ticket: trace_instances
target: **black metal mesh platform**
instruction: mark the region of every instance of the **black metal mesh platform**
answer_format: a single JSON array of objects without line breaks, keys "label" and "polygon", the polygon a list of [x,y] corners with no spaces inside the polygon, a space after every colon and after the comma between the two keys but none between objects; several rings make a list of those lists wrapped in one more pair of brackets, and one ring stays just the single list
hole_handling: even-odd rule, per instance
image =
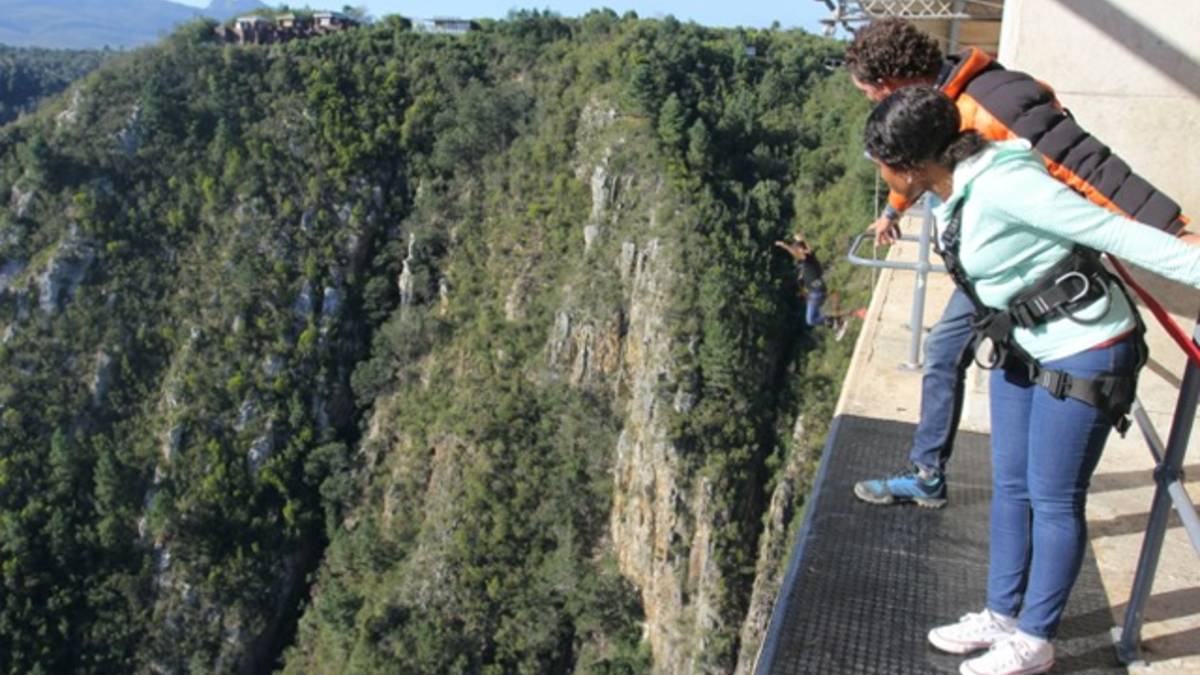
[{"label": "black metal mesh platform", "polygon": [[[853,483],[903,466],[914,428],[909,424],[843,415],[834,422],[811,507],[800,533],[762,652],[757,674],[896,674],[957,673],[962,657],[943,654],[926,645],[927,629],[982,608],[985,597],[987,562],[987,527],[991,489],[988,436],[960,432],[949,470],[949,506],[941,511],[905,506],[880,507],[861,503],[852,494]],[[1120,673],[1108,631],[1113,624],[1094,558],[1089,550],[1056,641],[1057,663],[1052,673]]]}]

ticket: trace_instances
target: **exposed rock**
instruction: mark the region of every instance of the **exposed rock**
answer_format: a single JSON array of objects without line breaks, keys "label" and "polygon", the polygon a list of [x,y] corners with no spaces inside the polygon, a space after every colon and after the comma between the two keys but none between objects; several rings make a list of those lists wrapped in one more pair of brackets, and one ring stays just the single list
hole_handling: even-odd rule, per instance
[{"label": "exposed rock", "polygon": [[281,373],[285,364],[283,359],[277,355],[272,355],[264,359],[262,366],[263,372],[269,377],[275,377]]},{"label": "exposed rock", "polygon": [[123,129],[117,133],[115,138],[118,150],[127,155],[134,155],[140,147],[142,138],[141,137],[142,132],[141,128],[142,108],[140,104],[136,104],[132,110]]},{"label": "exposed rock", "polygon": [[563,361],[562,356],[566,351],[571,333],[571,317],[566,311],[560,311],[556,314],[549,344],[549,362],[551,366],[559,366]]},{"label": "exposed rock", "polygon": [[160,445],[160,452],[163,461],[168,463],[174,460],[182,446],[184,432],[184,428],[182,424],[177,424],[172,426],[163,439]]},{"label": "exposed rock", "polygon": [[698,394],[690,388],[681,385],[676,391],[672,406],[677,413],[686,414],[692,410],[697,402],[698,398]]},{"label": "exposed rock", "polygon": [[443,315],[448,310],[450,298],[450,288],[448,280],[444,277],[439,279],[438,284],[439,306],[439,313]]},{"label": "exposed rock", "polygon": [[612,151],[608,148],[602,161],[595,166],[591,178],[591,186],[592,206],[589,220],[594,224],[598,224],[609,209],[611,198],[611,188],[609,180],[608,161]]},{"label": "exposed rock", "polygon": [[313,314],[314,308],[314,302],[312,285],[310,281],[306,279],[303,283],[299,294],[293,303],[291,309],[294,315],[299,319],[306,320]]},{"label": "exposed rock", "polygon": [[[247,199],[241,198],[235,207],[233,213],[236,220],[245,225],[262,218],[265,204],[262,198],[258,197]],[[248,234],[251,229],[247,227],[242,227],[242,234]],[[260,243],[260,251],[269,250]]]},{"label": "exposed rock", "polygon": [[56,128],[60,129],[65,126],[72,126],[77,123],[79,114],[79,108],[82,101],[83,92],[81,88],[76,88],[73,93],[69,106],[55,116],[56,124]]},{"label": "exposed rock", "polygon": [[658,669],[673,663],[677,672],[689,672],[692,651],[688,646],[684,625],[687,564],[677,554],[691,543],[693,536],[679,480],[682,470],[677,451],[670,441],[663,422],[657,414],[659,382],[670,379],[671,347],[665,319],[671,271],[659,263],[658,242],[653,240],[639,256],[630,308],[629,331],[624,344],[623,375],[629,395],[624,426],[618,440],[614,473],[614,500],[610,527],[620,569],[641,591],[646,614],[647,633]]},{"label": "exposed rock", "polygon": [[[705,637],[714,633],[723,624],[718,609],[721,599],[723,575],[716,563],[713,525],[726,519],[728,515],[716,512],[714,487],[709,477],[700,477],[693,492],[691,510],[695,529],[688,550],[689,554],[686,568],[691,630],[690,638],[696,641],[684,649],[694,649],[698,655],[706,651]],[[701,668],[694,668],[701,673],[705,671]]]},{"label": "exposed rock", "polygon": [[252,422],[257,415],[258,407],[253,399],[247,398],[242,403],[239,409],[238,418],[234,425],[235,432],[244,430],[249,423]]},{"label": "exposed rock", "polygon": [[321,314],[323,320],[330,321],[334,319],[340,312],[343,302],[343,295],[338,289],[331,286],[326,286],[323,291]]},{"label": "exposed rock", "polygon": [[592,213],[588,217],[587,225],[583,227],[583,248],[584,252],[592,250],[592,244],[600,235],[600,227],[608,208],[608,166],[608,157],[611,153],[611,149],[592,171]]},{"label": "exposed rock", "polygon": [[525,309],[527,301],[531,298],[534,285],[533,271],[527,268],[515,279],[505,301],[505,318],[510,322],[522,321],[526,318]]},{"label": "exposed rock", "polygon": [[398,287],[400,295],[400,305],[402,308],[411,306],[415,298],[414,275],[412,270],[412,266],[415,259],[415,247],[416,239],[415,234],[410,233],[406,258],[404,259],[401,273],[398,280]]},{"label": "exposed rock", "polygon": [[[148,528],[148,516],[144,514],[138,518],[136,525],[137,533],[138,533],[137,538],[140,541],[145,541]],[[155,493],[152,491],[148,491],[145,501],[147,506],[153,499]]]},{"label": "exposed rock", "polygon": [[247,452],[247,460],[252,471],[257,473],[265,461],[271,457],[275,447],[275,443],[273,429],[273,423],[269,422],[264,434],[254,440]]},{"label": "exposed rock", "polygon": [[341,226],[345,227],[350,225],[353,212],[352,205],[348,202],[343,202],[338,208],[336,212],[337,217]]},{"label": "exposed rock", "polygon": [[170,569],[172,561],[172,555],[170,549],[164,545],[160,547],[156,547],[154,556],[156,576],[162,581],[162,576]]},{"label": "exposed rock", "polygon": [[37,195],[37,189],[31,188],[27,191],[22,189],[19,183],[13,185],[10,194],[10,207],[17,218],[26,218],[29,214],[33,201]]},{"label": "exposed rock", "polygon": [[351,270],[357,273],[365,269],[369,261],[370,245],[370,238],[361,232],[351,232],[346,239],[345,250],[345,256]]},{"label": "exposed rock", "polygon": [[47,263],[46,268],[37,279],[39,307],[46,314],[52,314],[57,310],[64,299],[73,297],[79,285],[85,277],[96,256],[94,249],[79,237],[77,226],[72,225],[67,237],[60,244]]},{"label": "exposed rock", "polygon": [[110,388],[113,377],[116,364],[112,358],[107,352],[101,351],[96,357],[95,369],[91,383],[90,388],[92,395],[93,402],[98,403],[103,400]]},{"label": "exposed rock", "polygon": [[319,430],[324,431],[330,427],[330,417],[325,399],[320,392],[315,391],[312,396],[310,405],[311,411],[316,419]]},{"label": "exposed rock", "polygon": [[599,226],[595,224],[589,224],[584,227],[584,232],[585,252],[590,252],[595,241],[599,236],[601,231]]},{"label": "exposed rock", "polygon": [[603,227],[610,217],[611,208],[616,196],[617,181],[612,180],[608,168],[610,159],[613,153],[613,146],[608,146],[605,150],[601,159],[593,168],[590,180],[592,203],[590,214],[587,222],[584,227],[585,252],[590,252],[594,243],[603,231]]},{"label": "exposed rock", "polygon": [[168,411],[174,410],[180,406],[181,388],[181,379],[176,376],[169,376],[164,383],[161,402],[161,406]]},{"label": "exposed rock", "polygon": [[621,340],[623,336],[623,317],[620,313],[602,322],[591,320],[575,324],[566,312],[560,311],[556,315],[549,342],[549,365],[556,370],[564,370],[569,366],[569,381],[574,385],[597,381],[602,377],[616,375],[621,365]]},{"label": "exposed rock", "polygon": [[627,283],[632,277],[636,261],[637,251],[637,247],[635,243],[631,241],[626,241],[622,243],[620,256],[618,262],[618,267],[622,281]]},{"label": "exposed rock", "polygon": [[25,269],[25,264],[22,260],[5,260],[0,267],[0,294],[6,292],[12,283]]},{"label": "exposed rock", "polygon": [[581,127],[588,132],[598,131],[610,125],[617,117],[617,109],[610,103],[593,98],[583,109],[580,114]]}]

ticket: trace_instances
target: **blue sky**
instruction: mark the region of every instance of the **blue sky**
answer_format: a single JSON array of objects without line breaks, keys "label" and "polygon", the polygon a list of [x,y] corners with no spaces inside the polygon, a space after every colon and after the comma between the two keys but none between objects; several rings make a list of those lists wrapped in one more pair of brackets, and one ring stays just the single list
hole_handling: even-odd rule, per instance
[{"label": "blue sky", "polygon": [[[827,7],[819,0],[741,0],[737,2],[686,2],[682,0],[655,0],[638,2],[549,0],[523,2],[519,0],[441,0],[437,2],[403,2],[399,0],[309,0],[307,4],[315,8],[339,8],[346,4],[357,6],[365,5],[369,13],[377,17],[389,14],[400,14],[412,17],[453,16],[467,18],[502,18],[512,8],[549,9],[565,16],[578,16],[596,7],[609,7],[620,14],[631,9],[646,19],[671,14],[683,21],[691,20],[704,25],[769,27],[776,20],[785,28],[800,27],[815,33],[821,29],[818,20],[828,15]],[[175,0],[189,5],[206,6],[209,0]],[[302,1],[293,0],[287,4],[304,5]],[[271,0],[263,0],[268,4],[279,4]]]}]

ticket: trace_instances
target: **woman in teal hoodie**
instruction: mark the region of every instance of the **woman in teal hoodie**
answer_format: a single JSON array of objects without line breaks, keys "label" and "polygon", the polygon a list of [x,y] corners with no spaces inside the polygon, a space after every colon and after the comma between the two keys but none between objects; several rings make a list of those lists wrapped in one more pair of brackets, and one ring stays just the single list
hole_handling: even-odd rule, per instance
[{"label": "woman in teal hoodie", "polygon": [[[1094,266],[1082,265],[1080,274],[1062,272],[1094,251],[1106,252],[1177,281],[1200,288],[1200,249],[1094,205],[1049,175],[1024,139],[988,144],[973,132],[962,132],[955,104],[935,89],[921,86],[901,89],[882,101],[869,116],[865,132],[866,149],[891,189],[913,200],[926,192],[934,194],[938,236],[950,262],[957,261],[958,280],[984,314],[1003,313],[1006,320],[1019,314],[1012,308],[1048,287],[1053,279],[1085,280],[1067,293],[1071,301],[1031,321],[1027,315],[1005,334],[1013,356],[997,363],[990,380],[991,428],[1006,432],[992,435],[993,480],[987,601],[983,610],[929,632],[930,643],[946,652],[965,654],[988,647],[988,652],[962,663],[961,672],[968,675],[1021,675],[1046,672],[1055,662],[1051,641],[1080,568],[1086,544],[1085,493],[1111,428],[1127,412],[1137,371],[1145,360],[1140,321],[1118,282]],[[1101,395],[1077,386],[1081,383],[1114,384]]]}]

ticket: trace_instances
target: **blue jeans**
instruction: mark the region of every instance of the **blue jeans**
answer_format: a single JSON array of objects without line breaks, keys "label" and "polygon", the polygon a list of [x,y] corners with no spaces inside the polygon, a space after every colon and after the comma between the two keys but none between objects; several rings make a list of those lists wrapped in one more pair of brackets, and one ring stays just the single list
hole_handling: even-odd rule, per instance
[{"label": "blue jeans", "polygon": [[950,457],[963,406],[965,373],[972,359],[967,347],[972,338],[971,319],[974,313],[974,305],[961,290],[955,289],[941,317],[928,336],[925,345],[925,356],[919,421],[913,439],[910,457],[911,463],[929,470],[943,471]]},{"label": "blue jeans", "polygon": [[[987,605],[994,612],[1018,618],[1018,627],[1026,633],[1048,639],[1054,636],[1072,587],[1080,570],[1087,542],[1085,511],[1087,489],[1112,425],[1098,409],[1072,398],[1056,399],[1045,388],[1031,383],[1023,368],[992,371],[990,384],[993,472]],[[1043,363],[1046,368],[1089,379],[1103,373],[1131,373],[1136,366],[1136,338],[1130,337],[1116,344]]]},{"label": "blue jeans", "polygon": [[813,327],[823,325],[826,321],[826,317],[822,314],[821,309],[826,297],[826,292],[822,289],[811,290],[807,293],[806,306],[806,323]]}]

